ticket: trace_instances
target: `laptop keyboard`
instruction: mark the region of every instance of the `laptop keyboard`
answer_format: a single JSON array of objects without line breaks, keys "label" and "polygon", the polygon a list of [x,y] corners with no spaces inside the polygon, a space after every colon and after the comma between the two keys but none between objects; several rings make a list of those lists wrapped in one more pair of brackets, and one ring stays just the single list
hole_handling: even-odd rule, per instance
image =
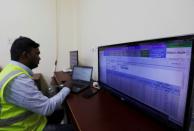
[{"label": "laptop keyboard", "polygon": [[78,93],[82,91],[88,87],[90,86],[90,82],[78,81],[72,81],[72,86],[71,91],[74,93]]},{"label": "laptop keyboard", "polygon": [[73,86],[82,87],[90,86],[89,85],[89,83],[87,82],[75,81],[72,82]]},{"label": "laptop keyboard", "polygon": [[77,93],[81,91],[81,88],[77,87],[72,87],[71,90],[73,93]]}]

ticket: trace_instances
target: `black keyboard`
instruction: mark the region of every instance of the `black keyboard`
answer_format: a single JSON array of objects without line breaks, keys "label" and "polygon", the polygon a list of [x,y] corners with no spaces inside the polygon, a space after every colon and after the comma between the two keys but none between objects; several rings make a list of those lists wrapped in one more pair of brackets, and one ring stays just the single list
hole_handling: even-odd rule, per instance
[{"label": "black keyboard", "polygon": [[87,82],[75,81],[73,81],[72,84],[73,86],[82,87],[80,88],[88,86],[91,84]]},{"label": "black keyboard", "polygon": [[78,87],[75,86],[71,88],[71,91],[74,93],[78,93],[82,90],[80,89],[82,88]]}]

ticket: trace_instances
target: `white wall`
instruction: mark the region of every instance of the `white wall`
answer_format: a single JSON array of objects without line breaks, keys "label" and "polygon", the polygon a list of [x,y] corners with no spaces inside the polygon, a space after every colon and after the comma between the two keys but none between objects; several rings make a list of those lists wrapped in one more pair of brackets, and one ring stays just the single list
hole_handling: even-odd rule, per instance
[{"label": "white wall", "polygon": [[94,74],[93,78],[97,80],[97,46],[102,45],[115,44],[123,42],[128,42],[158,38],[185,34],[194,33],[194,14],[193,16],[194,8],[194,0],[145,0],[147,1],[139,0],[79,0],[78,15],[78,43],[79,55],[81,63],[85,65],[90,65],[94,67]]},{"label": "white wall", "polygon": [[57,0],[57,20],[58,40],[57,49],[58,54],[57,58],[58,58],[57,70],[63,70],[69,68],[69,51],[72,50],[77,50],[77,7],[78,5],[77,0]]},{"label": "white wall", "polygon": [[41,58],[40,64],[38,68],[33,71],[35,72],[41,72],[44,76],[48,83],[55,69],[54,63],[57,58],[58,62],[56,70],[62,70],[69,67],[69,50],[77,50],[77,0],[0,0],[0,41],[1,45],[0,52],[0,66],[5,66],[9,62],[10,58],[9,50],[14,39],[20,36],[20,35],[29,37],[34,40],[40,44]]},{"label": "white wall", "polygon": [[10,59],[10,55],[9,53],[10,47],[14,39],[20,36],[20,35],[29,37],[34,40],[40,44],[40,49],[41,53],[40,55],[42,59],[41,60],[38,69],[35,70],[35,72],[41,72],[48,81],[53,74],[54,68],[54,63],[56,56],[56,0],[0,0],[0,45],[1,43],[0,52],[0,66],[5,66],[8,62]]}]

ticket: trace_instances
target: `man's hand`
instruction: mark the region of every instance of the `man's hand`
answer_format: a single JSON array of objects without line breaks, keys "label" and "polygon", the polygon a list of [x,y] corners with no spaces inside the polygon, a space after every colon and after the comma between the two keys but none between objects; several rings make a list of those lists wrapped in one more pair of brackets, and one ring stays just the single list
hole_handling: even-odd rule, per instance
[{"label": "man's hand", "polygon": [[72,82],[70,81],[68,81],[64,83],[64,86],[71,88],[72,86]]},{"label": "man's hand", "polygon": [[64,97],[65,97],[70,93],[70,89],[67,87],[63,87],[60,92],[63,92]]}]

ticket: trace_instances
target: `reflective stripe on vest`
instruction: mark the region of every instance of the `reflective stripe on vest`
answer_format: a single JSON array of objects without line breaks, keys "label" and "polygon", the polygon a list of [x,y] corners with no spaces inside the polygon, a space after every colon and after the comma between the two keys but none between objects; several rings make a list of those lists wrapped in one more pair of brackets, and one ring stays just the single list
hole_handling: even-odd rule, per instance
[{"label": "reflective stripe on vest", "polygon": [[0,82],[0,90],[1,88],[6,81],[12,76],[17,74],[21,72],[22,71],[17,70],[12,72],[11,72],[4,77]]},{"label": "reflective stripe on vest", "polygon": [[[8,126],[15,123],[23,120],[32,115],[33,113],[29,111],[28,111],[24,113],[14,117],[5,119],[0,119],[0,127],[3,127]],[[21,72],[21,71],[18,70],[16,71],[11,72],[3,78],[0,82],[0,89],[1,89],[4,83],[12,76],[17,74]],[[0,107],[0,111],[1,113],[1,109]]]},{"label": "reflective stripe on vest", "polygon": [[0,127],[3,127],[10,126],[10,125],[23,120],[32,115],[34,113],[30,112],[26,112],[18,116],[6,119],[0,119]]}]

